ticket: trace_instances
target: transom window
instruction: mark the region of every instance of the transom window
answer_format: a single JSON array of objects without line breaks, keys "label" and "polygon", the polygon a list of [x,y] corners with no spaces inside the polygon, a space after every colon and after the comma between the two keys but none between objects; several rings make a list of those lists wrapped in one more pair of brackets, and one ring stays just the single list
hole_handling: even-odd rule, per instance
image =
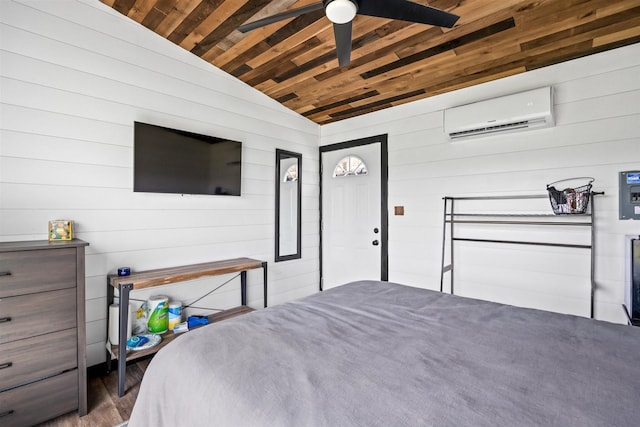
[{"label": "transom window", "polygon": [[367,175],[368,171],[367,167],[363,160],[357,156],[353,155],[349,155],[340,160],[336,166],[334,170],[333,176],[334,178],[338,177],[353,176]]},{"label": "transom window", "polygon": [[295,165],[290,166],[285,173],[284,176],[283,182],[294,182],[298,180],[298,169],[297,164],[293,164]]}]

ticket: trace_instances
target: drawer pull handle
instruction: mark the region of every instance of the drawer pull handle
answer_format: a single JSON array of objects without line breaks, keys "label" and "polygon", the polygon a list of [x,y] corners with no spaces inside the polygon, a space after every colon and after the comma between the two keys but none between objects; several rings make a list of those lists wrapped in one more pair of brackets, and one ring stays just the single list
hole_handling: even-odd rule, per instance
[{"label": "drawer pull handle", "polygon": [[0,318],[0,323],[6,323],[10,321],[11,321],[11,317],[2,317],[4,318]]},{"label": "drawer pull handle", "polygon": [[0,413],[0,418],[8,416],[13,414],[15,412],[12,410],[7,411],[2,413]]},{"label": "drawer pull handle", "polygon": [[0,276],[11,276],[11,272],[9,271],[2,271],[1,273],[0,271]]},{"label": "drawer pull handle", "polygon": [[12,362],[8,362],[6,363],[0,364],[0,369],[4,369],[8,368],[12,366]]}]

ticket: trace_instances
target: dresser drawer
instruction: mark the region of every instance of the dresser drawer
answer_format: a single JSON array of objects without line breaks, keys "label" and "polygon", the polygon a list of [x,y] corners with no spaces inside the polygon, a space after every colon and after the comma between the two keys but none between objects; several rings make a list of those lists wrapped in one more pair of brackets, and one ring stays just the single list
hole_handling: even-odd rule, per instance
[{"label": "dresser drawer", "polygon": [[34,294],[4,298],[0,298],[0,344],[57,331],[76,328],[76,288]]},{"label": "dresser drawer", "polygon": [[30,426],[78,409],[78,371],[74,370],[51,378],[0,393],[0,425],[7,427]]},{"label": "dresser drawer", "polygon": [[0,345],[0,391],[72,369],[77,367],[77,330],[73,328],[67,330],[16,341]]},{"label": "dresser drawer", "polygon": [[62,248],[52,250],[34,250],[0,253],[0,298],[18,295],[76,287],[76,248]]}]

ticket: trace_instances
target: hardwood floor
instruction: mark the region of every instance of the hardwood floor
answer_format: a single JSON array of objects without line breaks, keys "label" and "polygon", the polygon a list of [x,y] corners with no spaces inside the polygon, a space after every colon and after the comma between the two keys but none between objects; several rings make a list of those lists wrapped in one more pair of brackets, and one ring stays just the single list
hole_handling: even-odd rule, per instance
[{"label": "hardwood floor", "polygon": [[88,382],[88,414],[83,417],[79,417],[76,411],[38,425],[38,427],[113,427],[129,419],[138,392],[142,377],[151,358],[145,358],[127,366],[126,393],[121,399],[117,395],[117,370],[113,370],[108,374],[102,369],[97,369],[93,372],[89,371]]}]

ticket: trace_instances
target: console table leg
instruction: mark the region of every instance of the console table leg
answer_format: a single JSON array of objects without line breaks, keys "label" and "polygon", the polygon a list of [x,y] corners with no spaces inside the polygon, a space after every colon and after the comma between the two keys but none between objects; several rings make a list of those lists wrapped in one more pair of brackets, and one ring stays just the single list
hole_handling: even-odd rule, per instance
[{"label": "console table leg", "polygon": [[134,285],[131,284],[121,284],[119,287],[119,333],[118,366],[118,396],[122,397],[125,392],[126,366],[126,351],[127,331],[127,327],[129,311],[129,294]]},{"label": "console table leg", "polygon": [[[114,287],[109,285],[109,281],[107,278],[107,326],[106,328],[107,346],[109,346],[112,344],[109,339],[109,318],[108,320],[109,307],[114,301]],[[111,371],[112,353],[107,348],[106,353],[106,372],[108,375]]]},{"label": "console table leg", "polygon": [[264,303],[264,308],[268,307],[267,306],[267,262],[262,262],[263,274],[263,283]]},{"label": "console table leg", "polygon": [[244,306],[248,305],[247,304],[247,273],[245,269],[245,271],[241,271],[241,304]]}]

